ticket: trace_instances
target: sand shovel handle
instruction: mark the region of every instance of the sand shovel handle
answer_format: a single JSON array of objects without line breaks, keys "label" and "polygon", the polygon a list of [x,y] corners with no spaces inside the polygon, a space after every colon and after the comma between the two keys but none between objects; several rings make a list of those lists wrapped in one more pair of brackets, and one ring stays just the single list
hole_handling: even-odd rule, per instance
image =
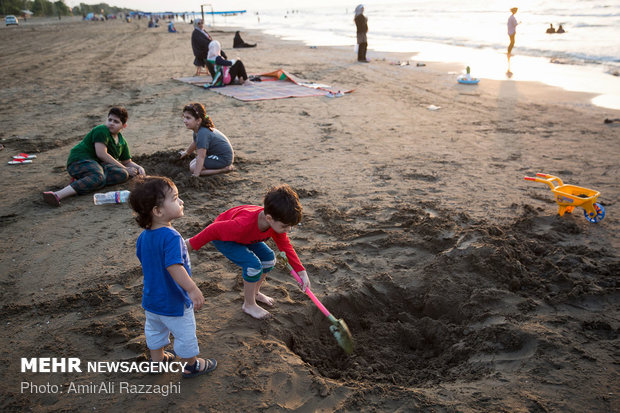
[{"label": "sand shovel handle", "polygon": [[[308,296],[325,316],[331,319],[332,317],[331,313],[326,309],[326,308],[318,299],[309,288],[306,288],[306,291],[305,291]],[[299,284],[302,285],[302,282],[300,278],[294,269],[290,268],[291,273]]]},{"label": "sand shovel handle", "polygon": [[[308,296],[325,316],[329,318],[332,323],[335,319],[322,303],[318,299],[312,292],[310,288],[306,288],[306,293]],[[291,273],[300,286],[302,286],[303,282],[297,273],[292,267],[288,261],[285,254],[281,253],[280,255]]]}]

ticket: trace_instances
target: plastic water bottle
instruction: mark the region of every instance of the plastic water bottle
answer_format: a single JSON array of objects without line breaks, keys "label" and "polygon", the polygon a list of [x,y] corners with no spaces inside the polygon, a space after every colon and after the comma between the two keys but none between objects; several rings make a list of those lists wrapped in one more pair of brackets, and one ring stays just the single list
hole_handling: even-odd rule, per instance
[{"label": "plastic water bottle", "polygon": [[130,193],[127,189],[122,191],[113,191],[105,193],[96,193],[93,198],[95,205],[123,203],[128,201]]}]

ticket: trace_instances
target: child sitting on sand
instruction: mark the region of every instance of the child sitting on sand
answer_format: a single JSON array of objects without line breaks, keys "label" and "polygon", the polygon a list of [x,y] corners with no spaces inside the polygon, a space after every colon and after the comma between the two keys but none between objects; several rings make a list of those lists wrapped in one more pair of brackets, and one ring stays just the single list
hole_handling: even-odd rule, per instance
[{"label": "child sitting on sand", "polygon": [[71,149],[67,162],[67,171],[73,179],[70,185],[56,192],[49,191],[43,193],[43,200],[51,206],[60,206],[60,201],[64,198],[78,194],[86,194],[107,186],[123,183],[133,176],[145,174],[144,168],[132,161],[127,143],[121,134],[121,130],[127,127],[128,114],[126,109],[122,107],[112,107],[109,111],[106,123],[95,127],[86,135],[82,141]]},{"label": "child sitting on sand", "polygon": [[270,238],[274,240],[278,248],[285,253],[290,263],[302,280],[302,291],[311,286],[308,276],[288,238],[287,233],[292,227],[300,222],[302,217],[302,208],[297,195],[291,187],[285,184],[269,190],[264,199],[264,206],[244,205],[232,208],[221,214],[206,228],[187,242],[192,249],[197,250],[210,241],[216,249],[234,263],[241,267],[244,287],[244,298],[243,311],[258,319],[269,317],[270,313],[258,305],[257,300],[271,307],[274,303],[273,299],[260,292],[260,288],[265,278],[265,274],[275,266],[276,261],[275,254],[264,242]]},{"label": "child sitting on sand", "polygon": [[170,332],[174,337],[174,352],[187,364],[182,377],[189,378],[213,371],[217,365],[216,359],[198,359],[199,349],[196,334],[194,310],[199,310],[205,302],[202,292],[191,278],[191,266],[188,252],[183,237],[171,226],[171,221],[183,216],[183,202],[178,196],[178,191],[174,183],[166,177],[149,176],[137,178],[130,195],[129,202],[136,215],[135,219],[144,230],[138,238],[136,252],[141,263],[144,277],[142,305],[145,310],[145,336],[152,360],[156,362],[169,362],[175,359],[175,354],[163,351],[169,343]]},{"label": "child sitting on sand", "polygon": [[234,170],[233,164],[234,158],[234,151],[228,139],[225,135],[215,128],[211,118],[207,115],[204,105],[197,103],[189,103],[183,109],[183,121],[187,129],[193,130],[193,140],[186,150],[180,152],[181,158],[187,156],[196,151],[197,155],[190,163],[189,167],[194,176],[204,176],[230,172]]}]

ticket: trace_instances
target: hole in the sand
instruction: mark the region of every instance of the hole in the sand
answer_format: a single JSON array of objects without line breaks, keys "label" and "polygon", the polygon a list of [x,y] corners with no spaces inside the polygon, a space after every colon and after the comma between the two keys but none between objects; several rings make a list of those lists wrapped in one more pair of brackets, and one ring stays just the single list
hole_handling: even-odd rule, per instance
[{"label": "hole in the sand", "polygon": [[498,322],[482,323],[465,310],[457,308],[457,304],[439,294],[434,294],[408,291],[389,282],[371,284],[367,284],[358,290],[346,295],[326,297],[323,302],[337,318],[342,313],[355,341],[355,352],[350,356],[345,355],[329,331],[329,322],[320,312],[314,311],[303,320],[298,320],[298,327],[282,338],[289,348],[326,377],[337,380],[423,386],[446,381],[479,379],[491,372],[489,362],[476,362],[482,353],[492,359],[494,353],[520,351],[528,340],[507,324]]},{"label": "hole in the sand", "polygon": [[[355,342],[355,351],[350,357],[345,354],[329,331],[329,321],[316,309],[307,308],[307,314],[293,318],[294,327],[275,332],[290,349],[325,377],[343,382],[382,383],[406,386],[429,386],[440,382],[478,380],[489,375],[503,363],[516,364],[534,357],[540,344],[531,334],[505,315],[512,305],[522,311],[532,311],[540,300],[565,303],[592,300],[607,285],[616,286],[612,273],[617,275],[617,266],[604,250],[560,244],[567,234],[582,234],[584,224],[567,219],[538,217],[534,210],[524,207],[523,216],[515,222],[504,226],[475,223],[463,216],[449,217],[436,208],[438,217],[430,217],[424,209],[414,208],[397,211],[374,225],[393,226],[397,221],[410,249],[423,245],[438,252],[430,263],[419,269],[410,268],[405,288],[395,281],[403,274],[368,274],[366,284],[347,283],[347,290],[320,297],[336,318],[342,317],[349,326]],[[324,206],[315,209],[316,222],[327,222],[331,231],[341,231],[340,238],[347,236],[352,240],[378,244],[377,238],[389,233],[383,229],[367,226],[358,230],[346,224],[353,213],[364,215],[365,209],[347,210]],[[402,243],[402,239],[393,239],[385,235],[381,249],[367,249],[363,258],[350,261],[351,268],[365,269],[370,255],[385,261],[385,248]],[[604,323],[590,323],[582,325],[584,336],[615,340],[619,330]]]},{"label": "hole in the sand", "polygon": [[[223,175],[219,175],[199,178],[192,176],[189,169],[190,157],[181,159],[177,151],[161,151],[148,155],[143,155],[135,157],[135,161],[142,166],[149,175],[165,176],[173,180],[175,184],[180,191],[189,189],[198,191],[202,191],[226,186],[228,181],[227,177]],[[235,163],[243,163],[238,158]]]}]

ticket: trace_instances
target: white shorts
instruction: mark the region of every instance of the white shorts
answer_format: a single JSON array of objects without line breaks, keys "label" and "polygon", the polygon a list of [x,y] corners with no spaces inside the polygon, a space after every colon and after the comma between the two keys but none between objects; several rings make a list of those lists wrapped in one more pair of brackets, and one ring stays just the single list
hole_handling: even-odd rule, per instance
[{"label": "white shorts", "polygon": [[196,332],[196,325],[193,308],[193,306],[185,309],[183,316],[166,316],[155,314],[145,310],[146,321],[145,322],[145,334],[147,345],[150,350],[156,350],[166,346],[170,343],[170,332],[174,337],[174,350],[177,356],[187,359],[199,355],[199,350]]}]

